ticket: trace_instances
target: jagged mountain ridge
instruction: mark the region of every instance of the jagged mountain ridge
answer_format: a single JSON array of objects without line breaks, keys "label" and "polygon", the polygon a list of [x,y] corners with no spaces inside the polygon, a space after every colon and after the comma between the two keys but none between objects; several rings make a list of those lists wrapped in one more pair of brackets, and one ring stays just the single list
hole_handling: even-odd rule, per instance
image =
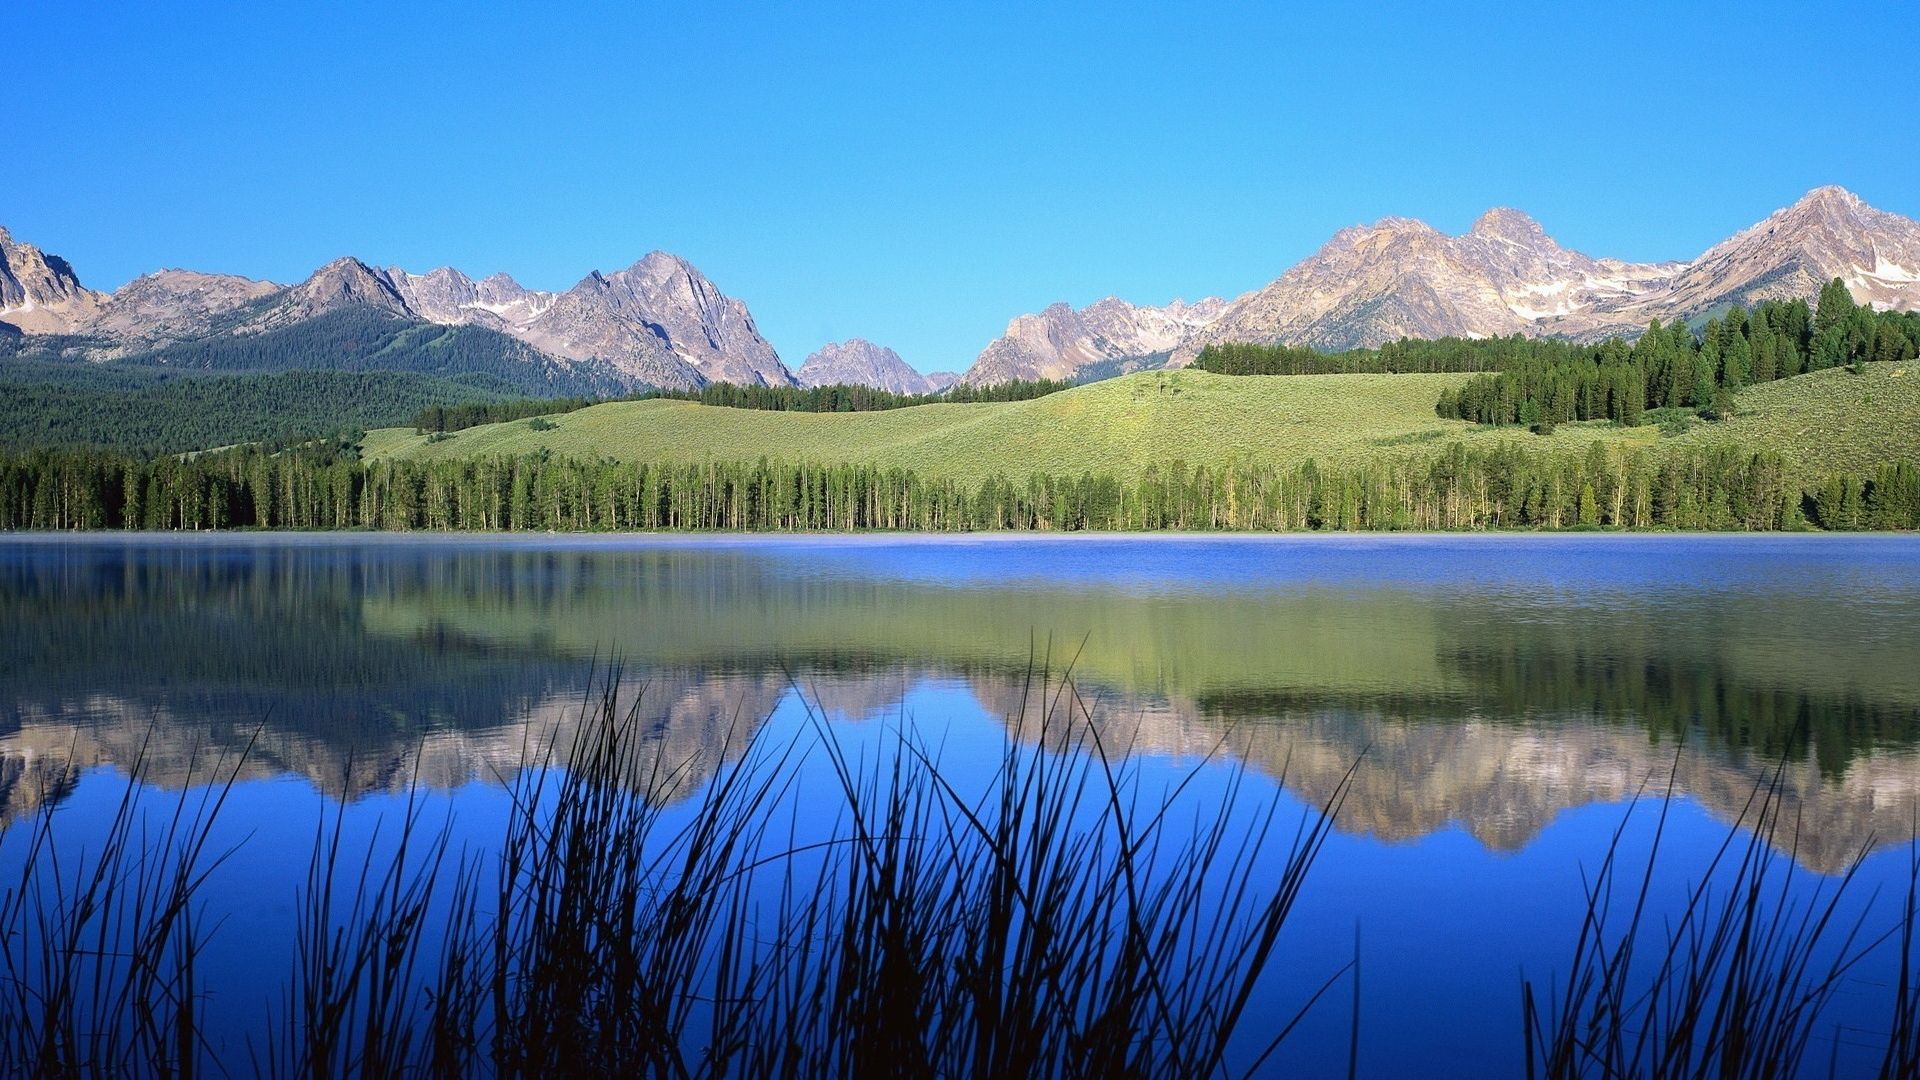
[{"label": "jagged mountain ridge", "polygon": [[[1593,257],[1560,246],[1528,215],[1506,207],[1487,211],[1461,236],[1449,236],[1416,219],[1392,217],[1338,231],[1321,249],[1265,286],[1222,304],[1168,349],[1166,363],[1185,364],[1207,343],[1243,341],[1308,345],[1328,349],[1377,346],[1399,338],[1480,337],[1520,334],[1587,340],[1638,333],[1650,319],[1697,319],[1726,306],[1770,299],[1812,298],[1823,283],[1839,277],[1859,300],[1881,308],[1920,309],[1920,222],[1872,208],[1841,187],[1821,187],[1688,262],[1640,263]],[[1153,365],[1158,347],[1119,357],[1127,349],[1073,347],[1080,321],[1096,309],[1146,311],[1109,299],[1077,313],[1063,304],[1012,321],[1005,335],[983,350],[965,379],[979,385],[1014,378],[1073,378],[1095,366]]]},{"label": "jagged mountain ridge", "polygon": [[97,314],[104,296],[83,286],[71,266],[63,258],[45,253],[34,245],[18,242],[0,225],[0,320],[28,334],[68,334]]},{"label": "jagged mountain ridge", "polygon": [[249,321],[241,330],[268,329],[344,307],[369,307],[433,324],[476,326],[514,337],[560,360],[605,365],[632,383],[687,389],[711,382],[794,386],[793,376],[759,332],[744,304],[723,294],[688,261],[655,251],[626,269],[610,273],[592,272],[565,293],[528,290],[503,273],[476,280],[448,266],[418,276],[398,268],[379,270],[351,258],[332,261]]},{"label": "jagged mountain ridge", "polygon": [[894,393],[911,395],[936,393],[946,388],[907,364],[895,350],[858,338],[854,338],[842,343],[828,343],[808,356],[796,373],[799,384],[810,387],[833,385],[864,385]]},{"label": "jagged mountain ridge", "polygon": [[1820,287],[1836,277],[1844,282],[1856,300],[1883,309],[1911,310],[1920,307],[1920,222],[1873,208],[1844,188],[1830,186],[1816,189],[1802,199],[1709,249],[1672,280],[1668,307],[1683,316],[1696,315],[1724,303],[1750,304],[1762,300],[1814,296]]},{"label": "jagged mountain ridge", "polygon": [[1210,297],[1190,304],[1178,299],[1163,307],[1136,306],[1117,297],[1109,297],[1077,310],[1064,303],[1055,303],[1039,313],[1019,316],[1010,322],[1004,335],[989,345],[959,381],[967,385],[987,385],[1018,379],[1071,379],[1094,365],[1116,365],[1115,373],[1129,361],[1173,352],[1218,318],[1226,302]]},{"label": "jagged mountain ridge", "polygon": [[[1839,277],[1860,301],[1884,308],[1920,309],[1920,222],[1872,208],[1841,187],[1822,187],[1687,262],[1647,264],[1592,257],[1560,246],[1532,219],[1515,209],[1490,209],[1462,236],[1449,236],[1410,218],[1390,218],[1341,230],[1319,251],[1265,286],[1233,299],[1141,307],[1112,296],[1077,310],[1063,303],[1013,319],[958,380],[974,385],[1033,378],[1076,379],[1188,361],[1208,342],[1281,342],[1333,349],[1377,345],[1399,338],[1522,334],[1586,340],[1637,332],[1651,319],[1698,319],[1724,306],[1815,294],[1822,283]],[[0,325],[32,337],[63,335],[61,351],[101,360],[145,354],[177,342],[285,329],[337,310],[365,309],[420,323],[471,327],[512,337],[565,368],[590,368],[619,386],[695,387],[717,381],[770,385],[799,385],[739,300],[727,297],[687,261],[659,251],[610,274],[595,271],[564,292],[530,291],[502,273],[476,280],[446,266],[421,275],[339,258],[294,286],[181,270],[159,270],[106,295],[83,286],[69,263],[0,231]],[[862,375],[888,387],[910,385],[905,373]],[[914,375],[929,389],[944,389],[943,377]]]},{"label": "jagged mountain ridge", "polygon": [[379,269],[351,257],[338,258],[291,287],[229,275],[167,269],[143,276],[108,295],[85,288],[66,261],[0,234],[0,323],[30,335],[62,335],[77,340],[60,351],[98,360],[166,353],[169,346],[286,331],[343,310],[386,314],[412,323],[474,327],[513,338],[562,368],[591,368],[616,385],[692,388],[715,382],[773,385],[798,385],[742,302],[727,296],[686,260],[657,251],[621,271],[591,273],[569,290],[557,293],[527,289],[503,273],[475,280],[448,266],[417,275],[398,268]]}]

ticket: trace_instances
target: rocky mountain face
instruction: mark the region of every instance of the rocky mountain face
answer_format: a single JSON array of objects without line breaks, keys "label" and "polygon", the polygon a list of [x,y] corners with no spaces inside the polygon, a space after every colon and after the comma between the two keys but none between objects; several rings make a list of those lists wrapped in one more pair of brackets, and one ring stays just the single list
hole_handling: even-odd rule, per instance
[{"label": "rocky mountain face", "polygon": [[0,320],[30,334],[70,334],[96,314],[104,297],[82,285],[69,263],[26,243],[16,242],[5,228],[0,226]]},{"label": "rocky mountain face", "polygon": [[1221,315],[1226,303],[1215,297],[1189,304],[1179,299],[1164,307],[1139,307],[1113,296],[1077,310],[1058,302],[1037,314],[1021,315],[1010,322],[1004,335],[989,345],[959,381],[968,385],[983,386],[1019,379],[1071,379],[1098,365],[1112,366],[1111,375],[1127,369],[1128,363],[1152,367],[1147,358],[1162,357],[1183,347]]},{"label": "rocky mountain face", "polygon": [[286,292],[249,324],[262,330],[344,307],[371,308],[434,324],[478,326],[514,337],[557,359],[603,365],[631,383],[689,389],[711,382],[794,386],[794,378],[760,334],[744,304],[723,294],[686,260],[656,251],[624,270],[604,274],[596,270],[564,293],[528,290],[503,273],[476,280],[446,266],[418,276],[398,268],[379,270],[353,259],[336,260]]},{"label": "rocky mountain face", "polygon": [[503,332],[527,324],[551,308],[556,294],[528,290],[502,272],[475,281],[456,269],[445,266],[420,276],[392,266],[385,274],[407,306],[423,318],[436,323],[477,325]]},{"label": "rocky mountain face", "polygon": [[1727,303],[1749,304],[1768,299],[1812,298],[1825,283],[1840,277],[1857,301],[1885,309],[1920,309],[1920,222],[1871,207],[1842,187],[1817,188],[1799,201],[1708,250],[1672,279],[1667,289],[1645,306],[1681,316],[1695,315]]},{"label": "rocky mountain face", "polygon": [[929,394],[944,389],[906,363],[894,350],[855,337],[844,343],[829,343],[808,356],[796,373],[796,377],[803,386],[850,385],[868,386],[898,394]]},{"label": "rocky mountain face", "polygon": [[626,269],[606,274],[594,271],[527,322],[507,330],[546,352],[570,359],[600,359],[655,385],[697,386],[711,381],[750,385],[797,385],[794,377],[761,334],[744,304],[723,294],[685,259],[655,251]]},{"label": "rocky mountain face", "polygon": [[[1449,236],[1417,220],[1393,217],[1339,231],[1323,248],[1264,287],[1198,313],[1164,362],[1183,364],[1210,342],[1275,342],[1335,349],[1377,346],[1397,339],[1521,334],[1587,340],[1638,333],[1650,319],[1696,319],[1725,306],[1783,298],[1811,298],[1835,276],[1845,281],[1858,301],[1884,308],[1920,309],[1920,222],[1872,208],[1844,189],[1824,186],[1688,262],[1638,263],[1589,256],[1560,246],[1524,212],[1503,208],[1489,210],[1462,236]],[[980,354],[965,380],[977,384],[1032,377],[1071,378],[1101,364],[1109,369],[1156,364],[1161,349],[1115,335],[1102,347],[1080,324],[1087,314],[1056,305],[1037,315],[1022,316]]]},{"label": "rocky mountain face", "polygon": [[266,297],[283,291],[284,286],[237,276],[168,269],[144,275],[106,297],[95,314],[82,325],[86,333],[111,337],[129,351],[145,346],[199,337],[211,333],[224,317]]},{"label": "rocky mountain face", "polygon": [[1665,287],[1680,267],[1596,259],[1559,247],[1534,220],[1517,210],[1490,209],[1461,237],[1448,236],[1415,219],[1393,218],[1340,231],[1320,251],[1267,286],[1237,299],[1191,343],[1196,346],[1215,341],[1279,341],[1335,349],[1376,346],[1398,338],[1479,337],[1526,333],[1567,336],[1623,323],[1615,309]]},{"label": "rocky mountain face", "polygon": [[758,330],[745,304],[722,293],[688,261],[655,251],[626,269],[606,274],[595,271],[564,293],[528,290],[503,273],[476,280],[450,267],[416,275],[399,268],[378,269],[354,258],[337,258],[292,287],[227,275],[168,269],[144,276],[108,296],[85,289],[66,262],[0,232],[0,324],[32,335],[67,334],[88,337],[84,352],[96,359],[111,359],[172,344],[228,335],[242,336],[284,330],[342,310],[374,311],[421,324],[472,326],[518,339],[552,360],[598,369],[621,385],[690,388],[713,382],[796,386],[795,378]]},{"label": "rocky mountain face", "polygon": [[342,257],[326,264],[304,281],[281,291],[270,304],[242,325],[243,332],[259,332],[295,324],[338,310],[353,308],[377,310],[405,318],[418,317],[386,274],[350,257]]},{"label": "rocky mountain face", "polygon": [[[1533,219],[1514,209],[1490,209],[1464,235],[1450,236],[1412,219],[1392,218],[1339,231],[1322,249],[1266,286],[1236,298],[1146,307],[1111,297],[1077,310],[1063,303],[1015,319],[962,376],[919,376],[890,353],[857,341],[824,349],[808,360],[807,384],[844,379],[915,392],[1024,379],[1087,379],[1189,361],[1208,343],[1242,341],[1302,344],[1329,349],[1375,346],[1404,337],[1531,335],[1587,340],[1638,332],[1651,319],[1698,319],[1724,306],[1816,294],[1821,284],[1840,277],[1859,301],[1883,308],[1920,309],[1920,222],[1870,207],[1844,189],[1824,186],[1687,262],[1647,264],[1596,258],[1559,246]],[[727,296],[686,260],[657,251],[622,270],[592,273],[563,293],[529,290],[502,273],[476,280],[449,267],[418,274],[343,257],[291,287],[231,276],[163,269],[105,296],[82,285],[70,264],[0,230],[0,334],[69,335],[60,349],[106,360],[178,343],[284,330],[337,310],[367,310],[423,324],[470,326],[511,337],[571,369],[594,371],[612,386],[698,387],[710,382],[798,386],[742,302]]]}]

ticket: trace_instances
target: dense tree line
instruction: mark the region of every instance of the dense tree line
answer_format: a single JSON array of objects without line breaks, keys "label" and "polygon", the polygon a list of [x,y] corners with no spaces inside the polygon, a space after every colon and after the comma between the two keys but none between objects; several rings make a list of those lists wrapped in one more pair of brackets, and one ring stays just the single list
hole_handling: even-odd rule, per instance
[{"label": "dense tree line", "polygon": [[600,399],[577,398],[520,398],[501,401],[472,401],[426,407],[412,417],[410,424],[420,434],[453,432],[481,425],[570,412],[599,403]]},{"label": "dense tree line", "polygon": [[1129,480],[1108,474],[995,476],[975,485],[894,468],[771,462],[661,465],[548,458],[360,462],[325,448],[270,454],[251,450],[145,461],[102,453],[41,451],[0,459],[0,527],[11,529],[213,529],[234,527],[477,530],[1328,530],[1612,527],[1753,530],[1820,528],[1909,529],[1920,527],[1920,471],[1900,463],[1866,476],[1837,476],[1809,491],[1791,479],[1780,455],[1721,448],[1655,455],[1611,452],[1596,443],[1585,456],[1538,454],[1510,446],[1472,450],[1458,443],[1434,457],[1382,461],[1356,468],[1242,466],[1214,469],[1175,462]]},{"label": "dense tree line", "polygon": [[143,456],[254,442],[284,442],[402,423],[425,406],[501,398],[497,383],[478,377],[451,379],[408,372],[298,371],[270,374],[199,374],[91,363],[41,363],[23,361],[0,364],[0,449],[91,446]]},{"label": "dense tree line", "polygon": [[696,389],[659,389],[613,398],[526,399],[425,408],[411,422],[419,432],[450,432],[480,425],[569,412],[606,402],[660,399],[688,401],[712,406],[770,411],[841,413],[879,411],[938,403],[1006,402],[1032,399],[1070,388],[1074,383],[1050,380],[1016,380],[985,387],[958,385],[938,394],[899,394],[863,385],[838,384],[809,387],[768,386],[715,383]]},{"label": "dense tree line", "polygon": [[1615,338],[1571,356],[1537,358],[1503,367],[1442,396],[1436,407],[1441,416],[1489,424],[1524,424],[1542,431],[1573,420],[1610,420],[1632,425],[1653,409],[1683,409],[1714,418],[1730,413],[1732,393],[1746,386],[1836,367],[1913,359],[1920,351],[1920,318],[1910,313],[1880,312],[1856,303],[1837,279],[1822,289],[1815,308],[1800,300],[1763,302],[1751,312],[1736,307],[1706,322],[1700,334],[1678,322],[1663,327],[1657,320],[1632,345]]},{"label": "dense tree line", "polygon": [[1310,347],[1275,344],[1232,343],[1210,344],[1202,348],[1192,366],[1197,369],[1225,375],[1377,374],[1490,372],[1530,361],[1563,359],[1577,354],[1579,347],[1563,340],[1515,337],[1480,339],[1450,338],[1401,340],[1370,349],[1322,352]]},{"label": "dense tree line", "polygon": [[1033,399],[1070,388],[1073,382],[1043,380],[1014,380],[985,387],[957,385],[936,394],[898,394],[868,386],[839,384],[813,387],[771,387],[717,383],[695,390],[663,390],[640,396],[685,400],[716,406],[774,411],[820,412],[855,412],[878,411],[937,403],[1007,402]]}]

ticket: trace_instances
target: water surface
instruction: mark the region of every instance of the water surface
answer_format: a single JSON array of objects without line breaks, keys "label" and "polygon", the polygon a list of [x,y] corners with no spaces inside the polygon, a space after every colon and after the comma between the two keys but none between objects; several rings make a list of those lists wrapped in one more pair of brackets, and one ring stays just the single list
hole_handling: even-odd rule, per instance
[{"label": "water surface", "polygon": [[[616,657],[644,696],[661,752],[710,772],[743,729],[798,730],[813,707],[854,741],[900,727],[936,738],[958,770],[994,759],[1036,671],[1069,672],[1113,742],[1160,769],[1249,767],[1267,794],[1310,813],[1359,761],[1331,844],[1289,929],[1294,947],[1271,992],[1277,1009],[1351,958],[1360,927],[1366,1071],[1472,1075],[1517,1071],[1519,972],[1548,976],[1578,930],[1581,868],[1596,862],[1635,794],[1675,787],[1669,854],[1706,856],[1747,803],[1761,769],[1783,759],[1800,876],[1810,889],[1869,849],[1865,883],[1899,884],[1920,790],[1920,542],[1900,537],[763,538],[673,539],[267,536],[6,538],[0,554],[0,815],[11,821],[51,803],[74,834],[98,825],[135,758],[161,789],[203,782],[209,756],[251,745],[237,797],[251,837],[235,860],[235,913],[211,966],[235,981],[219,1000],[237,1014],[280,954],[256,946],[283,928],[317,808],[342,802],[366,830],[416,781],[455,808],[479,845],[530,734],[575,722],[595,670]],[[1348,1007],[1324,1008],[1288,1052],[1293,1066],[1344,1072]],[[1863,1003],[1855,1027],[1885,1026]]]}]

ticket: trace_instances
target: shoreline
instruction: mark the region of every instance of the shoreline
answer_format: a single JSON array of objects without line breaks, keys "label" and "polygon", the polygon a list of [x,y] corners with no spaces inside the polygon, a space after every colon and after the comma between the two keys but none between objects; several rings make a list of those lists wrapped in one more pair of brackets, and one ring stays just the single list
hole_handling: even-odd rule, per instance
[{"label": "shoreline", "polygon": [[185,531],[101,530],[0,532],[0,545],[47,546],[66,544],[234,545],[308,544],[424,545],[634,547],[773,546],[800,544],[815,546],[962,546],[1003,544],[1196,543],[1339,545],[1346,544],[1420,545],[1443,540],[1476,543],[1570,542],[1607,544],[1643,540],[1829,542],[1846,540],[1917,541],[1920,533],[1899,531],[1482,530],[1440,531],[1091,531],[998,530],[973,532],[931,531],[778,532],[736,531],[530,532],[246,529]]}]

